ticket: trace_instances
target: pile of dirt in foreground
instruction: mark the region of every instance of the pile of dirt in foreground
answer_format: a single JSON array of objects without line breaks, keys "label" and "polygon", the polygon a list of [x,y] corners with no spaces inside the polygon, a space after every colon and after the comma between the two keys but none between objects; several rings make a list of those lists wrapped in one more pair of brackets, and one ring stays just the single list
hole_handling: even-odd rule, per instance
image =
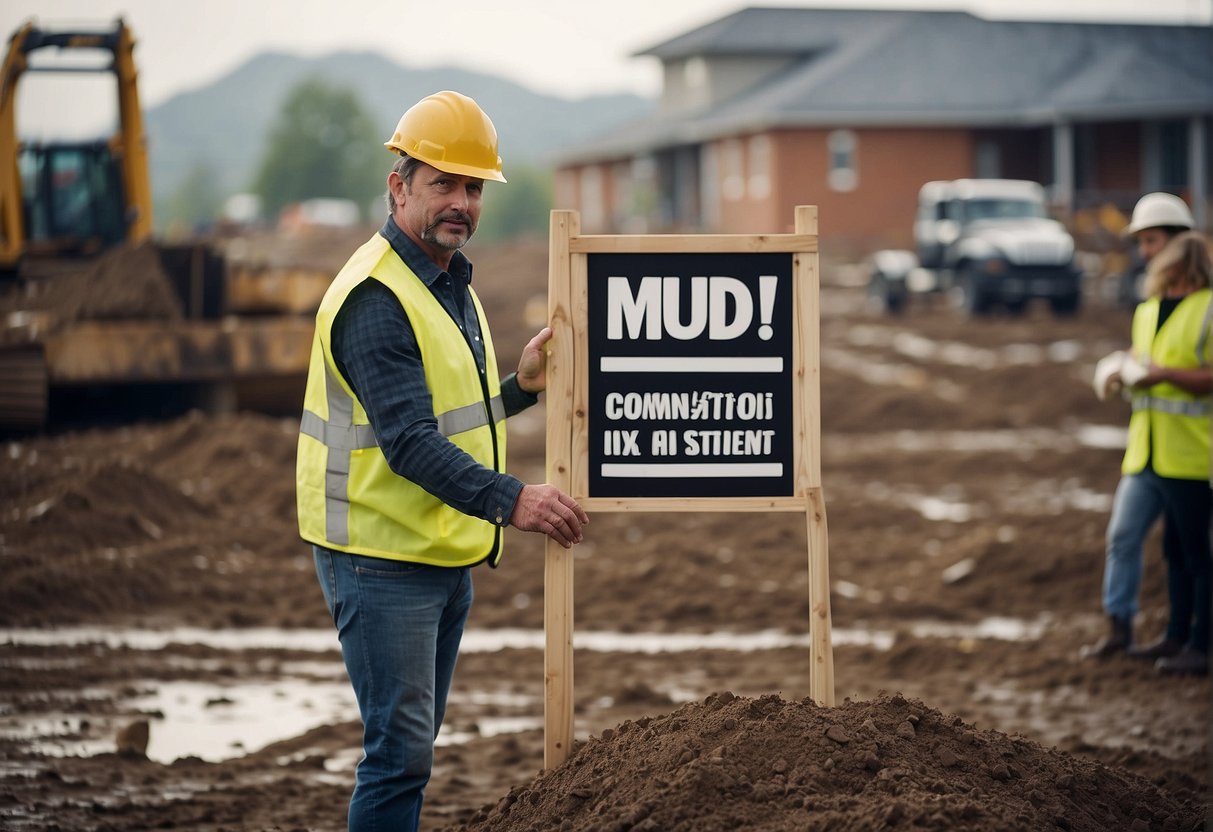
[{"label": "pile of dirt in foreground", "polygon": [[716,830],[962,830],[1184,830],[1202,829],[1203,808],[1198,795],[1166,793],[1133,774],[993,731],[982,731],[899,694],[826,709],[773,696],[751,699],[720,693],[661,717],[627,722],[588,741],[562,766],[542,772],[531,784],[514,788],[495,805],[480,810],[462,830],[496,831],[573,830],[580,832],[712,832]]}]

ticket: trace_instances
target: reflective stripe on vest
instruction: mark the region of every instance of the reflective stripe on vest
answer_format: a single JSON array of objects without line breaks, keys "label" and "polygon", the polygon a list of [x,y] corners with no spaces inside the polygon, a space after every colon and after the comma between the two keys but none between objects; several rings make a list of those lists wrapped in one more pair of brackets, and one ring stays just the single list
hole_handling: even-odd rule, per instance
[{"label": "reflective stripe on vest", "polygon": [[1209,400],[1185,401],[1178,401],[1164,398],[1145,395],[1135,395],[1132,399],[1132,407],[1133,411],[1151,410],[1172,415],[1195,417],[1201,417],[1210,415],[1210,404]]},{"label": "reflective stripe on vest", "polygon": [[[348,514],[348,484],[351,454],[354,450],[376,448],[377,442],[372,425],[353,425],[353,401],[326,368],[326,397],[330,419],[326,421],[313,411],[304,409],[299,432],[321,442],[328,450],[325,480],[325,512],[328,537],[334,544],[349,545]],[[448,437],[466,431],[492,424],[482,403],[477,402],[437,415],[439,432]],[[507,418],[501,394],[490,399],[493,420],[499,422]]]},{"label": "reflective stripe on vest", "polygon": [[[471,404],[442,413],[437,416],[439,431],[445,436],[450,436],[480,427],[491,424],[483,404],[479,402]],[[506,420],[506,414],[502,398],[500,394],[490,400],[493,423]]]}]

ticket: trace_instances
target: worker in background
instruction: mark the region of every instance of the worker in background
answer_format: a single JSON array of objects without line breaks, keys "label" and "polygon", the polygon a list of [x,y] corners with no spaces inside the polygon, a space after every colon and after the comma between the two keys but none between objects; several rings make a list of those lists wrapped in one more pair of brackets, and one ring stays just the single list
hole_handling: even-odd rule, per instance
[{"label": "worker in background", "polygon": [[[1210,527],[1213,494],[1210,490],[1210,393],[1213,388],[1213,344],[1210,303],[1213,275],[1208,240],[1194,231],[1175,236],[1151,261],[1144,290],[1150,295],[1135,311],[1132,328],[1132,349],[1136,360],[1147,372],[1130,386],[1132,407],[1127,446],[1109,528],[1104,604],[1113,624],[1113,636],[1122,638],[1128,656],[1149,661],[1161,672],[1208,674],[1209,660],[1211,584]],[[1140,542],[1160,512],[1165,516],[1163,550],[1168,572],[1167,581],[1170,613],[1166,632],[1155,642],[1141,646],[1131,645],[1131,618],[1141,571]],[[1134,543],[1136,552],[1119,545],[1126,541]]]},{"label": "worker in background", "polygon": [[[1133,645],[1133,622],[1138,610],[1138,598],[1142,573],[1144,543],[1149,530],[1163,513],[1163,505],[1156,491],[1149,487],[1149,479],[1125,473],[1118,484],[1106,536],[1106,553],[1102,593],[1103,607],[1109,622],[1108,634],[1094,644],[1085,646],[1080,653],[1087,658],[1105,658],[1127,652]],[[1192,213],[1182,199],[1170,193],[1154,192],[1139,198],[1124,234],[1133,240],[1142,263],[1146,265],[1177,235],[1194,227]],[[1127,283],[1133,287],[1131,296],[1135,305],[1144,279],[1144,272]]]},{"label": "worker in background", "polygon": [[1149,262],[1174,236],[1195,227],[1193,216],[1188,206],[1180,197],[1164,192],[1155,192],[1144,195],[1136,205],[1129,223],[1122,233],[1133,241],[1136,255],[1135,262],[1122,276],[1119,289],[1119,301],[1131,310],[1146,297],[1143,287]]},{"label": "worker in background", "polygon": [[364,722],[363,750],[349,811],[350,830],[416,830],[462,634],[473,596],[472,566],[499,563],[505,526],[542,533],[567,548],[581,541],[588,516],[573,499],[552,485],[527,485],[505,472],[506,417],[534,404],[545,385],[545,345],[553,333],[546,327],[525,346],[517,372],[500,381],[485,313],[471,285],[472,266],[460,249],[476,231],[486,179],[505,183],[494,125],[474,100],[458,93],[447,90],[424,98],[405,113],[386,147],[401,156],[387,176],[389,216],[377,234],[355,252],[331,284],[318,310],[298,448],[297,503],[301,537],[313,544],[315,565]]}]

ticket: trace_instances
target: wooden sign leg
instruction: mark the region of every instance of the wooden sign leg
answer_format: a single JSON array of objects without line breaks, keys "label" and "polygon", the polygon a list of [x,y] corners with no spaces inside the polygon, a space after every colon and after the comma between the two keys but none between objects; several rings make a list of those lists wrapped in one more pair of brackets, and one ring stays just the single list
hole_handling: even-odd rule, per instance
[{"label": "wooden sign leg", "polygon": [[570,757],[573,738],[573,552],[565,549],[549,538],[546,542],[544,610],[545,635],[544,734],[544,768],[549,769],[558,766]]},{"label": "wooden sign leg", "polygon": [[808,492],[807,530],[809,569],[810,629],[811,662],[810,675],[810,696],[819,705],[832,707],[835,703],[828,560],[828,540],[824,500],[821,488],[811,488]]},{"label": "wooden sign leg", "polygon": [[[571,491],[570,468],[572,455],[573,391],[573,336],[570,311],[572,306],[570,240],[579,230],[579,216],[573,211],[552,211],[549,247],[549,324],[553,330],[547,365],[546,477],[548,482],[567,492]],[[571,754],[573,738],[573,554],[549,538],[545,542],[544,614],[545,640],[544,717],[544,767],[550,769],[562,764]]]}]

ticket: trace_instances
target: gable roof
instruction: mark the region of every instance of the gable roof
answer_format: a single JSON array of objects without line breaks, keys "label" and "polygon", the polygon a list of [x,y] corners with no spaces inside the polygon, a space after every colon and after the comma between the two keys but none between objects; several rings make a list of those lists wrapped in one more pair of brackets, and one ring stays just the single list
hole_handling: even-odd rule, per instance
[{"label": "gable roof", "polygon": [[798,8],[747,8],[640,52],[668,63],[694,58],[787,57],[790,65],[731,98],[688,113],[657,113],[575,154],[580,157],[696,141],[753,130],[797,126],[1040,126],[1064,121],[1183,117],[1213,113],[1213,27],[1199,26],[983,20],[966,12]]}]

